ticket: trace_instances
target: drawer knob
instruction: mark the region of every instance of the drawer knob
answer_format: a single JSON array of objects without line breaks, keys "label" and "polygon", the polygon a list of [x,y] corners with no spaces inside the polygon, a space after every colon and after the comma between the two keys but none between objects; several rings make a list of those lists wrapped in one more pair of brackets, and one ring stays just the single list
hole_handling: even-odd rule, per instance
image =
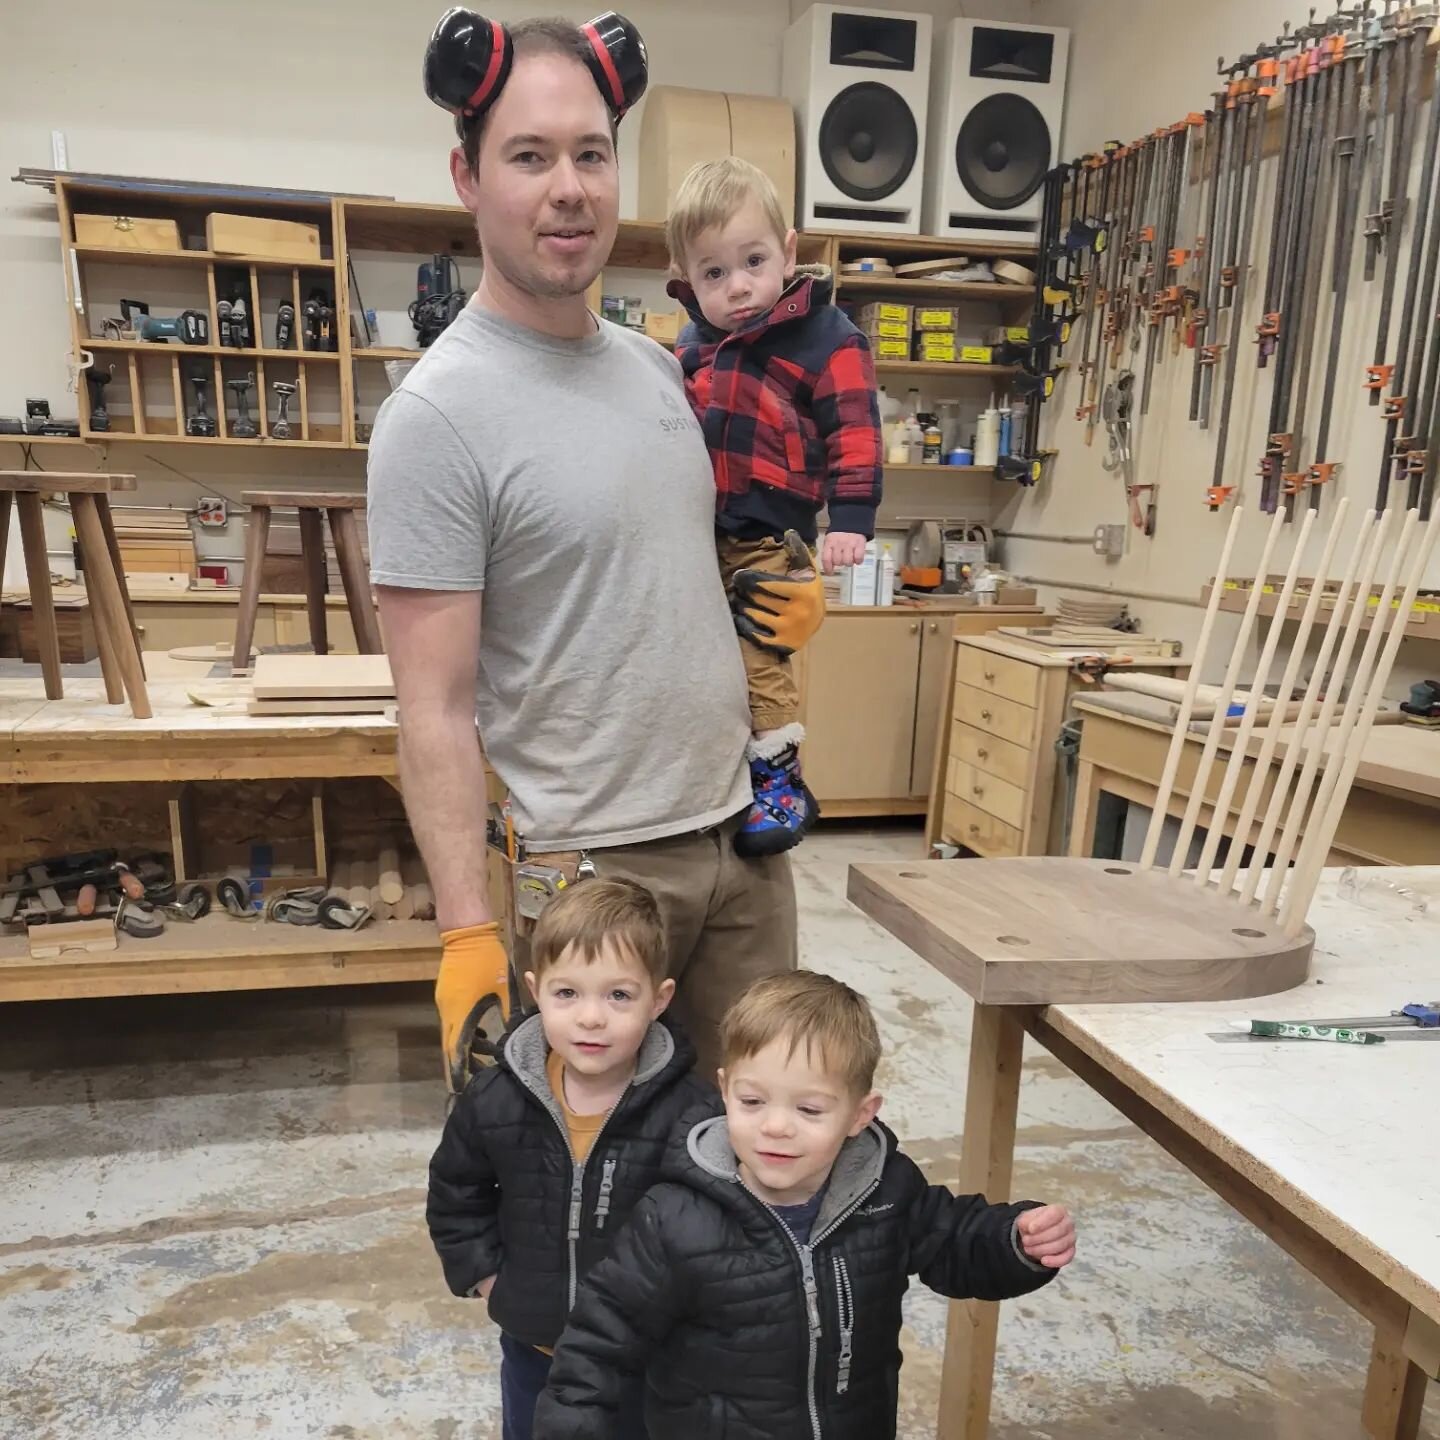
[{"label": "drawer knob", "polygon": [[996,673],[990,670],[987,670],[983,672],[984,679],[989,682],[994,682],[996,678]]},{"label": "drawer knob", "polygon": [[978,797],[983,796],[984,790],[982,786],[978,785],[974,785],[972,788],[972,793]]},{"label": "drawer knob", "polygon": [[971,822],[968,827],[969,833],[974,834],[978,834],[980,830],[978,823]]},{"label": "drawer knob", "polygon": [[977,750],[978,757],[983,760],[988,758],[989,754],[988,749],[982,747]]},{"label": "drawer knob", "polygon": [[919,622],[912,622],[908,628],[910,633],[914,634],[919,632]]},{"label": "drawer knob", "polygon": [[981,718],[987,721],[993,719],[992,712],[988,709],[982,709],[980,713],[981,714]]}]

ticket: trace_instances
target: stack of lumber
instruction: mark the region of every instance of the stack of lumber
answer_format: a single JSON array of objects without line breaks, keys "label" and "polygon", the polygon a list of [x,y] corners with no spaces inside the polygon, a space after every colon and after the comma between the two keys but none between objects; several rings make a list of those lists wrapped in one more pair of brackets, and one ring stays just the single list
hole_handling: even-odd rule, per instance
[{"label": "stack of lumber", "polygon": [[125,576],[182,575],[188,581],[193,578],[196,566],[196,548],[187,513],[182,510],[115,506],[112,513]]},{"label": "stack of lumber", "polygon": [[256,658],[252,684],[253,696],[247,711],[257,715],[342,714],[383,713],[395,704],[395,691],[388,658],[383,655],[262,654]]}]

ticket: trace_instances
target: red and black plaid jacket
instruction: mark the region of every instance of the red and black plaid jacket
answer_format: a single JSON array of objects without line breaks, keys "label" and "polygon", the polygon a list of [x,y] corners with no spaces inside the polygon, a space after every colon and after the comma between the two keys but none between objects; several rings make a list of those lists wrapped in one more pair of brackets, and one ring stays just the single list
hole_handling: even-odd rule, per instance
[{"label": "red and black plaid jacket", "polygon": [[715,469],[718,510],[753,486],[769,486],[813,505],[816,511],[828,504],[830,529],[872,537],[882,486],[883,449],[874,368],[868,340],[831,301],[833,287],[828,266],[802,266],[770,312],[727,334],[706,322],[689,284],[672,280],[667,293],[683,302],[691,318],[676,343],[691,403],[702,425]]}]

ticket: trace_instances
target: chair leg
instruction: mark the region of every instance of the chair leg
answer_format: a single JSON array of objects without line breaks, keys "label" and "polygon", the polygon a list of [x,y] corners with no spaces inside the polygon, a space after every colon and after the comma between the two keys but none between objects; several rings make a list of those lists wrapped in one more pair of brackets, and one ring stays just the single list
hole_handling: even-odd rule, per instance
[{"label": "chair leg", "polygon": [[91,553],[82,534],[78,506],[72,496],[71,508],[75,526],[80,562],[85,576],[87,595],[95,630],[96,642],[108,704],[122,705],[126,698],[123,677],[118,658],[119,650],[114,619],[107,611],[107,594],[99,579],[99,568],[109,566],[108,552],[103,551],[97,556]]},{"label": "chair leg", "polygon": [[20,491],[16,497],[37,648],[39,653],[47,699],[63,698],[59,640],[44,532],[43,506],[39,493]]},{"label": "chair leg", "polygon": [[0,588],[3,588],[4,567],[7,547],[12,495],[9,491],[0,492]]},{"label": "chair leg", "polygon": [[108,631],[125,690],[128,694],[133,715],[138,719],[150,719],[153,713],[149,700],[138,646],[128,624],[119,579],[113,567],[94,495],[75,493],[71,498],[73,515],[82,551],[87,560],[87,587],[99,609],[100,621]]},{"label": "chair leg", "polygon": [[305,581],[308,620],[312,645],[317,656],[329,653],[326,602],[328,583],[324,541],[324,524],[321,511],[310,508],[301,508],[298,513]]},{"label": "chair leg", "polygon": [[136,623],[121,554],[114,528],[113,519],[107,495],[96,495],[96,504],[114,572],[118,581],[127,621],[136,651],[140,656],[143,671],[143,651],[139,629]]},{"label": "chair leg", "polygon": [[232,673],[248,670],[261,590],[263,568],[271,517],[269,506],[256,506],[250,511],[247,522],[245,566],[238,612],[235,648],[232,663]]},{"label": "chair leg", "polygon": [[358,529],[353,511],[348,509],[330,509],[328,514],[348,607],[354,628],[359,652],[363,654],[383,654],[383,646],[367,573],[362,558]]}]

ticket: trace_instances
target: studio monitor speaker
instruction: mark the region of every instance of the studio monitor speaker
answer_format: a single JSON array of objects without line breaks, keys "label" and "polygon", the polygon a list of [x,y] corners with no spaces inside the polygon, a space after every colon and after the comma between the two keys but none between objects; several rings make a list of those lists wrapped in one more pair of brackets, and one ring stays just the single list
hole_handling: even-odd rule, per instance
[{"label": "studio monitor speaker", "polygon": [[783,93],[796,109],[799,189],[797,224],[801,229],[905,234],[919,232],[922,208],[932,21],[930,15],[874,11],[817,3],[786,31],[783,55]]},{"label": "studio monitor speaker", "polygon": [[1027,241],[1036,235],[1042,210],[1044,177],[1057,161],[1064,99],[1069,31],[1029,25],[1000,25],[958,18],[949,23],[935,48],[930,104],[930,130],[924,222],[927,233],[956,238]]}]

